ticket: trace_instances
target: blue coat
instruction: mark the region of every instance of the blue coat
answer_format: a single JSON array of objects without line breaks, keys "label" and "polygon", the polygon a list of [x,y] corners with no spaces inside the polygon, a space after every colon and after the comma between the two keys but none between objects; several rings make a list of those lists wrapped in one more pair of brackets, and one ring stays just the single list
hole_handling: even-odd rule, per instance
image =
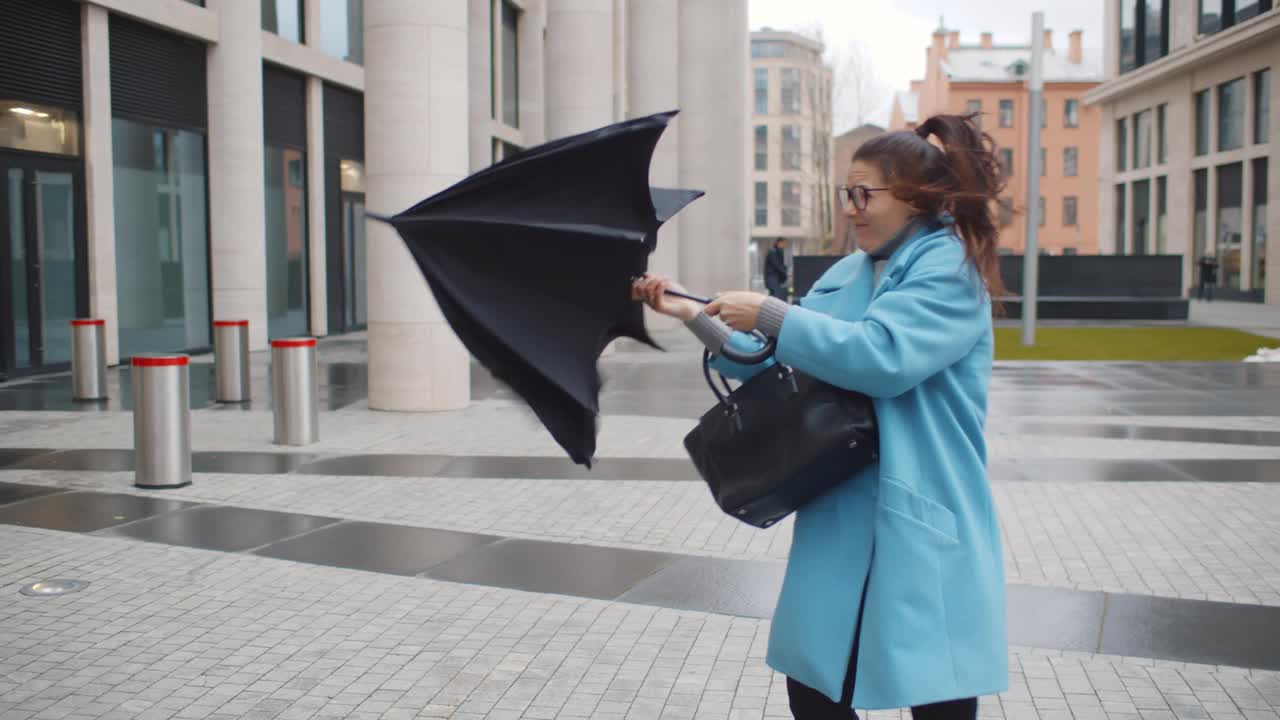
[{"label": "blue coat", "polygon": [[[877,282],[870,257],[860,251],[843,259],[822,276],[798,307],[789,309],[778,337],[777,360],[824,381],[872,396],[880,429],[880,460],[796,512],[792,547],[772,626],[767,661],[776,670],[838,701],[842,692],[866,586],[853,705],[860,709],[887,709],[997,693],[1008,688],[1004,574],[999,525],[988,483],[983,429],[993,356],[991,308],[980,279],[949,226],[922,228],[890,257]],[[764,366],[746,367],[717,359],[716,369],[744,380]],[[753,340],[737,332],[730,341],[746,350]]]}]

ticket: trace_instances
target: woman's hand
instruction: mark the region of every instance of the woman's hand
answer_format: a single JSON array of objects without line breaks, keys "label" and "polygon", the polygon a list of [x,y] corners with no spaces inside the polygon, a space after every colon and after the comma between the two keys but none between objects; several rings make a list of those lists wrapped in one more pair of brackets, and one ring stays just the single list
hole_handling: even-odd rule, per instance
[{"label": "woman's hand", "polygon": [[720,316],[723,321],[734,329],[743,332],[749,332],[755,330],[761,306],[768,296],[758,293],[743,291],[735,291],[720,294],[715,301],[708,306],[705,312],[709,315]]},{"label": "woman's hand", "polygon": [[684,288],[665,276],[651,273],[647,273],[632,284],[632,299],[645,302],[655,311],[678,319],[687,323],[702,311],[702,306],[694,301],[664,294],[669,289],[679,292],[685,292]]}]

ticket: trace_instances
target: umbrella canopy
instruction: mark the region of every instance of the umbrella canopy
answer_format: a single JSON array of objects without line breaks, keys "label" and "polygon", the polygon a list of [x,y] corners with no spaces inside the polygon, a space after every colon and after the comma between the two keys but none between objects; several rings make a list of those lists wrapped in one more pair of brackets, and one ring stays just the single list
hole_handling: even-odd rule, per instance
[{"label": "umbrella canopy", "polygon": [[631,299],[631,281],[644,272],[660,226],[703,192],[651,187],[648,183],[650,161],[656,144],[675,111],[634,119],[532,148],[480,172],[388,219],[405,241],[427,281],[448,323],[469,351],[490,372],[520,395],[574,462],[590,466],[595,449],[600,379],[596,364],[601,351],[616,338],[629,337],[657,348],[644,327],[643,306]]}]

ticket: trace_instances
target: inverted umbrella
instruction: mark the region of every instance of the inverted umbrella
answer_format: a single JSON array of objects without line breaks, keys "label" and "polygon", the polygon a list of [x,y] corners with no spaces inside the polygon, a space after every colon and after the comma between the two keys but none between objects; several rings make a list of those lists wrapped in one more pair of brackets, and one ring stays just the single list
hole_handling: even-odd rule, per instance
[{"label": "inverted umbrella", "polygon": [[598,356],[616,338],[629,337],[657,348],[644,326],[643,306],[631,299],[632,280],[645,272],[659,226],[704,193],[700,191],[652,188],[648,184],[650,162],[656,145],[675,111],[634,119],[534,147],[474,174],[447,189],[390,218],[371,216],[393,225],[407,245],[427,281],[444,316],[465,347],[490,372],[520,395],[575,463],[590,466],[595,449],[600,382]]}]

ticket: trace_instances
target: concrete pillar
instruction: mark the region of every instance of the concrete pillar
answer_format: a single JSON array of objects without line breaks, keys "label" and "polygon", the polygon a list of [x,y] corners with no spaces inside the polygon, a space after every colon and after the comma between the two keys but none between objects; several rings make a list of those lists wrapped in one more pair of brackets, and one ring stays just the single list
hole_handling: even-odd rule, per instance
[{"label": "concrete pillar", "polygon": [[216,13],[219,25],[218,42],[208,49],[208,153],[210,245],[213,318],[250,320],[250,346],[253,351],[267,349],[267,313],[264,199],[265,195],[260,4],[233,0],[208,0],[207,6]]},{"label": "concrete pillar", "polygon": [[323,89],[323,80],[311,75],[306,81],[307,127],[307,211],[310,318],[311,334],[318,337],[328,335],[326,208],[325,163]]},{"label": "concrete pillar", "polygon": [[702,294],[748,287],[748,190],[752,177],[747,164],[749,153],[749,38],[746,0],[681,0],[680,7],[679,47],[681,125],[679,134],[681,187],[704,189],[708,194],[681,212],[679,266],[682,280],[691,289]]},{"label": "concrete pillar", "polygon": [[[629,4],[628,13],[629,36],[627,60],[627,81],[629,117],[637,117],[680,108],[679,24],[680,13],[678,0],[643,0]],[[678,115],[664,133],[656,148],[651,166],[650,183],[655,186],[673,188],[680,186],[679,138],[681,119]],[[680,223],[678,217],[660,229],[656,251],[650,256],[649,267],[651,271],[680,279],[679,257]],[[669,329],[679,323],[674,319],[651,312],[646,317],[647,326],[656,329]]]},{"label": "concrete pillar", "polygon": [[547,0],[546,73],[547,134],[548,140],[571,135],[611,124],[614,119],[614,0]]},{"label": "concrete pillar", "polygon": [[88,248],[89,314],[106,321],[106,346],[107,364],[114,365],[119,362],[119,330],[114,228],[113,162],[109,38],[109,14],[103,7],[87,3],[82,6],[82,46],[84,125],[84,149]]},{"label": "concrete pillar", "polygon": [[546,0],[527,0],[517,31],[517,42],[519,50],[519,118],[521,132],[527,146],[538,145],[546,139],[546,69],[544,65],[545,51],[544,35],[547,27],[547,13]]},{"label": "concrete pillar", "polygon": [[492,164],[493,127],[493,93],[501,89],[494,84],[492,46],[491,41],[493,0],[467,0],[468,12],[468,64],[470,81],[468,89],[468,106],[471,131],[468,138],[469,148],[469,172],[475,172]]},{"label": "concrete pillar", "polygon": [[[1266,246],[1265,257],[1270,267],[1268,271],[1264,266],[1265,276],[1264,300],[1268,305],[1280,305],[1280,201],[1269,199],[1275,197],[1280,189],[1280,154],[1273,151],[1268,160],[1268,171],[1267,188],[1269,197],[1266,213]],[[1271,77],[1269,141],[1273,149],[1280,141],[1280,86],[1274,69]],[[1280,50],[1275,50],[1276,64],[1280,66]]]},{"label": "concrete pillar", "polygon": [[[365,0],[365,138],[369,212],[394,214],[464,178],[468,169],[468,6],[459,2],[427,3]],[[369,405],[374,409],[410,411],[460,409],[470,400],[469,356],[445,321],[409,251],[391,227],[371,220],[367,226]]]}]

